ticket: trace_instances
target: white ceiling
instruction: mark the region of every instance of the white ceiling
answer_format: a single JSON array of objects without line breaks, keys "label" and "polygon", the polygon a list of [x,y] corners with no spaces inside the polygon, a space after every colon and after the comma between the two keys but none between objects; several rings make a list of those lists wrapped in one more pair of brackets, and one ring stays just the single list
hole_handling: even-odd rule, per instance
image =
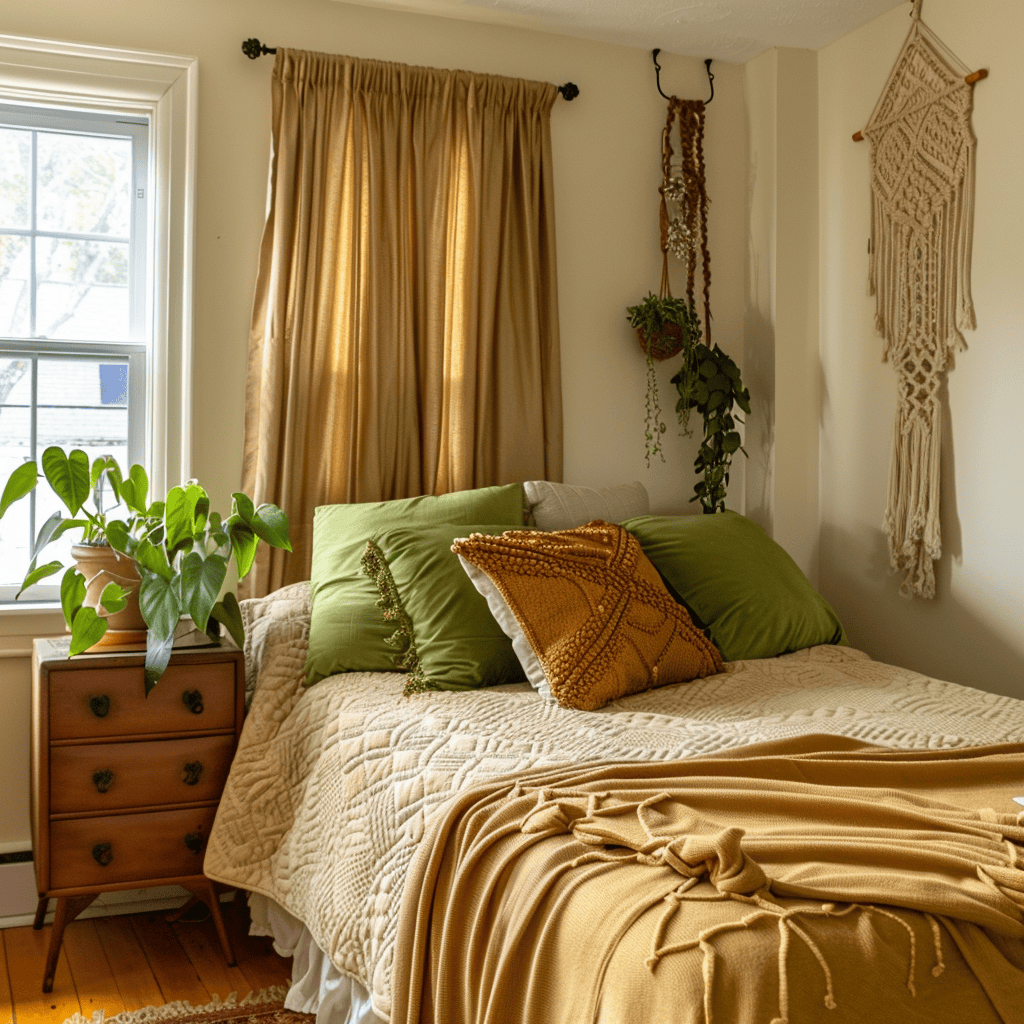
[{"label": "white ceiling", "polygon": [[779,46],[817,49],[903,3],[910,10],[909,0],[345,0],[366,5],[530,28],[576,37],[652,49],[658,47],[670,53],[743,63],[768,49]]}]

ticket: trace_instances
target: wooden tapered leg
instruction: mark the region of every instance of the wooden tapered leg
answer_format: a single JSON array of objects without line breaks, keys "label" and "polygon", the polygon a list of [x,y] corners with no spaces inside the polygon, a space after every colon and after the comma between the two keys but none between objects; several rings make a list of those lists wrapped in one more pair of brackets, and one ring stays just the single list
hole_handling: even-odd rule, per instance
[{"label": "wooden tapered leg", "polygon": [[48,907],[49,900],[48,897],[40,897],[37,908],[33,924],[34,930],[41,930],[43,926],[45,917]]},{"label": "wooden tapered leg", "polygon": [[51,992],[65,928],[96,899],[95,894],[69,897],[59,897],[57,901],[46,961],[42,988],[42,992]]},{"label": "wooden tapered leg", "polygon": [[179,920],[198,903],[202,902],[199,896],[193,893],[185,904],[178,908],[168,913],[164,916],[164,920],[170,923],[174,923]]},{"label": "wooden tapered leg", "polygon": [[215,885],[211,880],[205,880],[191,884],[185,884],[184,887],[192,894],[192,898],[186,905],[174,913],[178,917],[197,902],[201,901],[205,902],[211,913],[226,960],[229,967],[236,966],[235,956],[222,917],[218,895]]}]

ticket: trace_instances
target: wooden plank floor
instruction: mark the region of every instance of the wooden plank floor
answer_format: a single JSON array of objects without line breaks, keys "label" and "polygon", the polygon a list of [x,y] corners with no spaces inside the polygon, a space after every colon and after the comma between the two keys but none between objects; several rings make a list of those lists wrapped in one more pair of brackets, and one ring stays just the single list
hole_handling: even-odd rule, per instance
[{"label": "wooden plank floor", "polygon": [[248,909],[243,896],[221,906],[238,963],[233,969],[226,965],[212,921],[167,923],[162,913],[76,920],[67,928],[52,993],[42,993],[41,985],[50,927],[37,932],[29,926],[0,930],[0,1024],[59,1024],[79,1010],[88,1018],[101,1007],[108,1017],[122,1011],[183,1000],[202,1006],[216,995],[223,998],[234,990],[240,999],[249,992],[289,983],[292,961],[275,954],[270,939],[248,936]]}]

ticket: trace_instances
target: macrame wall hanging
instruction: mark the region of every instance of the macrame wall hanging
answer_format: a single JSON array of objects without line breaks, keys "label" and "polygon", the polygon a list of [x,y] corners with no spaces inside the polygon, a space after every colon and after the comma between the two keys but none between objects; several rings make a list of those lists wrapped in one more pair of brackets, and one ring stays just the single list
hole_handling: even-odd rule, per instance
[{"label": "macrame wall hanging", "polygon": [[900,592],[906,596],[935,597],[934,561],[941,556],[939,502],[943,378],[958,350],[966,347],[962,332],[975,326],[970,284],[975,140],[971,125],[973,83],[988,72],[971,74],[921,20],[921,0],[913,0],[912,27],[867,126],[853,138],[870,140],[872,207],[869,282],[876,301],[875,327],[884,338],[884,358],[892,363],[898,375],[899,405],[894,430],[884,526],[893,570],[905,572]]},{"label": "macrame wall hanging", "polygon": [[[683,100],[673,96],[669,100],[667,118],[662,137],[662,160],[663,182],[659,190],[661,195],[660,226],[663,261],[661,295],[664,299],[670,295],[669,268],[669,254],[676,256],[687,269],[687,298],[692,308],[695,302],[695,281],[699,255],[702,273],[704,309],[704,340],[707,345],[711,345],[710,278],[710,256],[708,248],[707,210],[709,201],[706,188],[703,146],[705,114],[705,103],[701,100]],[[679,158],[676,162],[672,142],[673,130],[678,126]]]}]

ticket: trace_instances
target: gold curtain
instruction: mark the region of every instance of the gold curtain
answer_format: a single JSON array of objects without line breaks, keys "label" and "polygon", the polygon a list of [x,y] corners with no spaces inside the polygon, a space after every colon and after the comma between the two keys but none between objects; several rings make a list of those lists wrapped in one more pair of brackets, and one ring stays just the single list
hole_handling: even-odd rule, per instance
[{"label": "gold curtain", "polygon": [[280,504],[292,521],[293,555],[263,546],[245,592],[252,597],[309,577],[313,510],[324,503],[375,501],[539,478],[561,479],[562,428],[552,173],[549,120],[556,89],[550,84],[279,49],[273,75],[273,142],[269,212],[261,245],[249,350],[243,488],[257,500]]}]

